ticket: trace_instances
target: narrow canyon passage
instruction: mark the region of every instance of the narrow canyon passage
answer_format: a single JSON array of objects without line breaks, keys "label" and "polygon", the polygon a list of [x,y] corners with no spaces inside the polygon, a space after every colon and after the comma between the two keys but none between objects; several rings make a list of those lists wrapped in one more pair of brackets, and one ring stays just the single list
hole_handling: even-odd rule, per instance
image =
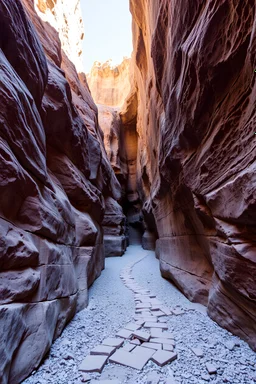
[{"label": "narrow canyon passage", "polygon": [[107,12],[117,21],[117,7],[110,8],[110,0],[0,0],[0,384],[79,384],[86,381],[115,379],[125,384],[201,384],[205,383],[256,384],[256,154],[256,3],[252,0],[115,0],[117,4],[126,4],[132,48],[131,56],[116,65],[96,60],[90,70],[85,69],[83,59],[88,55],[83,43],[86,33],[82,11],[84,5],[106,4],[106,14],[99,5],[87,22],[95,27],[95,33],[87,34],[92,47],[97,47],[95,36],[117,48],[107,34],[114,29]]},{"label": "narrow canyon passage", "polygon": [[[161,277],[158,262],[153,251],[143,250],[138,244],[129,247],[122,258],[111,257],[106,259],[106,267],[89,291],[89,306],[77,314],[63,332],[62,336],[55,341],[49,354],[40,368],[23,383],[26,384],[78,384],[90,379],[100,382],[104,380],[111,380],[115,383],[140,384],[175,383],[180,384],[201,384],[209,382],[213,383],[252,384],[256,382],[255,361],[255,355],[245,342],[222,329],[206,315],[206,308],[199,304],[194,304],[189,301],[168,281]],[[161,317],[168,324],[168,329],[173,335],[175,342],[175,351],[178,355],[178,359],[162,367],[157,366],[153,361],[149,361],[142,370],[138,370],[109,362],[104,368],[101,374],[93,373],[86,375],[79,371],[82,362],[94,347],[102,343],[106,338],[113,337],[130,322],[134,322],[135,310],[134,294],[124,284],[120,277],[123,271],[134,262],[138,262],[132,267],[131,275],[142,289],[148,290],[166,307],[173,311],[172,315]],[[208,362],[217,368],[217,374],[209,375],[206,366]],[[204,356],[200,357],[194,353],[200,353],[199,348]],[[129,340],[125,340],[126,346]]]}]

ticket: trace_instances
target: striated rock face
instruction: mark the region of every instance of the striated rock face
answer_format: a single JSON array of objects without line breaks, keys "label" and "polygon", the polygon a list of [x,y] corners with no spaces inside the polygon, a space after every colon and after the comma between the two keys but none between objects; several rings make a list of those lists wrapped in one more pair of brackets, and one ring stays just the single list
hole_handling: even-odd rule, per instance
[{"label": "striated rock face", "polygon": [[156,224],[158,237],[157,249],[162,275],[175,283],[190,300],[207,304],[210,317],[247,341],[256,350],[256,284],[255,280],[256,266],[256,196],[255,189],[256,151],[255,130],[256,76],[254,72],[256,65],[256,10],[254,1],[237,2],[233,0],[209,1],[130,0],[130,6],[133,17],[134,50],[132,64],[135,76],[132,92],[137,95],[138,105],[137,117],[138,151],[137,174],[140,198],[144,203],[143,210],[145,219],[152,223],[152,214]]},{"label": "striated rock face", "polygon": [[[135,243],[141,243],[141,207],[137,191],[136,169],[137,157],[137,143],[136,120],[137,111],[136,94],[132,96],[132,105],[130,96],[128,97],[131,85],[130,59],[125,59],[119,66],[111,67],[108,62],[102,65],[98,63],[95,64],[88,79],[88,83],[92,93],[97,103],[99,114],[99,123],[104,135],[104,145],[109,160],[117,178],[122,188],[122,199],[121,203],[125,214],[128,220],[125,220],[125,216],[120,222],[118,211],[122,212],[121,206],[106,204],[106,212],[105,217],[111,215],[111,218],[116,210],[116,216],[113,222],[103,223],[105,250],[106,256],[118,256],[123,254],[128,242]],[[118,227],[113,230],[113,225],[118,224]],[[122,113],[120,108],[121,104],[123,106]]]},{"label": "striated rock face", "polygon": [[107,106],[116,107],[121,107],[130,91],[130,58],[125,58],[120,65],[113,66],[110,61],[104,62],[106,63],[95,62],[90,72],[87,77],[88,82],[91,93],[94,100],[97,104],[102,104]]},{"label": "striated rock face", "polygon": [[[121,188],[112,169],[103,146],[103,135],[97,121],[97,109],[91,97],[84,74],[78,74],[74,65],[69,59],[68,45],[64,44],[66,54],[62,49],[57,31],[48,23],[43,22],[35,11],[33,0],[2,0],[0,4],[0,166],[0,306],[0,384],[19,383],[38,366],[54,339],[58,337],[67,323],[77,311],[85,307],[87,303],[87,290],[104,267],[103,225],[109,220],[115,231],[124,217],[117,202],[121,197]],[[50,12],[56,17],[66,4],[72,13],[74,4],[67,1],[48,0],[38,2],[39,9],[46,14]],[[115,214],[118,219],[113,225]],[[108,215],[104,218],[106,206]]]},{"label": "striated rock face", "polygon": [[43,21],[47,22],[58,32],[61,43],[61,48],[75,66],[78,72],[83,72],[82,57],[82,42],[84,38],[84,29],[80,6],[80,0],[66,1],[68,0],[34,0],[36,10],[39,16]]}]

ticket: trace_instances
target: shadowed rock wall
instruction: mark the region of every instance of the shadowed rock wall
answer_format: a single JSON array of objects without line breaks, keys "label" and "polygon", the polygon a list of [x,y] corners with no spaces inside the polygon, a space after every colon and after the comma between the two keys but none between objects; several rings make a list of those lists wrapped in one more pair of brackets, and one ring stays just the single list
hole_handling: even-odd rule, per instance
[{"label": "shadowed rock wall", "polygon": [[103,135],[97,120],[97,109],[91,97],[84,74],[79,74],[62,49],[58,34],[50,24],[42,21],[35,12],[33,0],[2,0],[0,6],[0,216],[0,384],[19,383],[38,366],[54,339],[58,337],[67,323],[77,311],[85,307],[87,303],[87,290],[104,267],[103,225],[105,206],[115,206],[121,197],[121,188],[109,163],[103,144]]},{"label": "shadowed rock wall", "polygon": [[256,73],[256,18],[254,1],[216,0],[184,0],[130,0],[130,7],[133,17],[133,29],[134,49],[132,64],[135,75],[132,91],[137,96],[138,104],[137,118],[138,146],[137,178],[140,197],[144,202],[143,211],[150,218],[154,217],[158,234],[157,249],[162,275],[175,283],[190,300],[208,305],[208,314],[221,325],[248,341],[252,348],[256,349],[256,280],[256,194],[255,190],[256,148],[255,130],[256,122]]}]

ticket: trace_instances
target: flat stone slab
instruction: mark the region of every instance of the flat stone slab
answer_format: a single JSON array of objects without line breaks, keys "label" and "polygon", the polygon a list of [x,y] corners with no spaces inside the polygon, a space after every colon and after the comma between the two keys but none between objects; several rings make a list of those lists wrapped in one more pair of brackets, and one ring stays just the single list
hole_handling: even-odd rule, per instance
[{"label": "flat stone slab", "polygon": [[122,346],[124,342],[125,341],[118,339],[120,338],[105,338],[107,339],[103,340],[102,344],[109,346],[115,347],[118,348]]},{"label": "flat stone slab", "polygon": [[172,313],[177,316],[180,315],[181,315],[185,312],[180,309],[176,308],[174,309],[172,309]]},{"label": "flat stone slab", "polygon": [[154,312],[154,316],[160,317],[165,316],[166,316],[165,313],[160,310],[156,310],[158,311],[152,311]]},{"label": "flat stone slab", "polygon": [[145,328],[159,328],[167,330],[168,328],[167,324],[161,323],[146,322],[144,325]]},{"label": "flat stone slab", "polygon": [[158,350],[153,356],[151,359],[158,365],[162,367],[163,366],[170,362],[175,361],[173,360],[177,359],[177,355],[176,353],[162,350]]},{"label": "flat stone slab", "polygon": [[159,300],[156,298],[152,298],[151,301],[152,305],[163,305],[163,303]]},{"label": "flat stone slab", "polygon": [[135,323],[128,323],[124,328],[131,331],[135,331],[141,328],[141,326]]},{"label": "flat stone slab", "polygon": [[122,329],[118,332],[117,332],[116,336],[126,339],[129,339],[132,335],[132,331],[126,329]]},{"label": "flat stone slab", "polygon": [[139,309],[144,309],[151,308],[151,304],[147,303],[143,303],[145,304],[137,304],[136,307],[137,311]]},{"label": "flat stone slab", "polygon": [[147,332],[138,330],[134,332],[133,331],[133,336],[140,340],[145,341],[147,342],[150,338],[150,334]]},{"label": "flat stone slab", "polygon": [[92,355],[98,355],[109,356],[115,352],[116,348],[117,347],[113,347],[104,345],[99,345],[95,347],[90,351],[91,356]]},{"label": "flat stone slab", "polygon": [[150,304],[151,303],[151,299],[148,297],[141,297],[136,299],[140,301],[140,302],[144,304],[145,303],[149,303]]},{"label": "flat stone slab", "polygon": [[136,320],[136,324],[141,325],[139,326],[143,326],[145,322],[144,320]]},{"label": "flat stone slab", "polygon": [[109,356],[89,355],[88,354],[81,364],[79,368],[80,371],[87,372],[96,372],[101,373],[105,364],[106,364],[108,357]]},{"label": "flat stone slab", "polygon": [[161,305],[153,304],[152,303],[151,310],[152,311],[159,311],[161,307]]},{"label": "flat stone slab", "polygon": [[124,350],[128,352],[131,352],[136,346],[136,345],[129,343],[125,345],[122,347],[122,350]]},{"label": "flat stone slab", "polygon": [[169,308],[161,306],[160,309],[161,311],[165,313],[166,316],[168,316],[172,315],[172,313]]},{"label": "flat stone slab", "polygon": [[217,369],[216,366],[210,363],[206,363],[206,368],[209,374],[215,374],[217,373]]},{"label": "flat stone slab", "polygon": [[165,317],[160,317],[158,320],[158,322],[162,323],[166,323],[167,319],[166,321],[166,315],[163,316]]},{"label": "flat stone slab", "polygon": [[174,346],[169,344],[163,344],[163,350],[169,351],[172,352],[174,351]]},{"label": "flat stone slab", "polygon": [[141,344],[142,347],[151,349],[156,350],[162,349],[162,345],[157,343],[155,343],[145,342]]},{"label": "flat stone slab", "polygon": [[147,317],[143,317],[144,323],[149,322],[157,322],[157,317],[151,316],[145,316]]},{"label": "flat stone slab", "polygon": [[146,316],[151,316],[151,312],[148,310],[140,309],[136,309],[135,312],[137,314],[141,314],[143,317],[143,315]]},{"label": "flat stone slab", "polygon": [[203,357],[204,355],[204,353],[202,349],[200,348],[193,348],[191,347],[192,352],[198,357]]},{"label": "flat stone slab", "polygon": [[162,330],[163,329],[155,328],[151,328],[150,331],[151,337],[158,338],[163,337],[163,333],[164,334]]},{"label": "flat stone slab", "polygon": [[[146,348],[136,347],[131,353],[120,349],[118,350],[111,356],[109,360],[111,363],[115,363],[126,366],[136,369],[141,370],[152,356],[155,352]],[[141,348],[143,350],[141,351],[134,352],[137,348]],[[147,353],[147,351],[149,351],[152,353]]]},{"label": "flat stone slab", "polygon": [[175,345],[175,341],[171,339],[163,338],[164,337],[160,338],[150,338],[150,342],[155,343],[170,345],[176,346]]},{"label": "flat stone slab", "polygon": [[141,344],[140,340],[136,339],[132,339],[134,340],[130,340],[130,343],[136,345],[140,345]]},{"label": "flat stone slab", "polygon": [[144,359],[148,359],[148,360],[154,355],[155,351],[155,350],[147,348],[142,347],[142,345],[140,346],[136,346],[136,347],[131,353],[135,355],[136,355],[139,359],[141,355]]}]

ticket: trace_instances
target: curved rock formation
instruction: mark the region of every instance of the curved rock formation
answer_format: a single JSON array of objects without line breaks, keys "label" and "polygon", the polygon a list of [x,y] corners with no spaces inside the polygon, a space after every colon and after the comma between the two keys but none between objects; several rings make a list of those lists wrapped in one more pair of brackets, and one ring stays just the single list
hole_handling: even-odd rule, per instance
[{"label": "curved rock formation", "polygon": [[133,93],[137,92],[138,106],[137,129],[139,139],[137,173],[140,197],[144,202],[144,211],[148,214],[153,213],[158,233],[157,251],[163,276],[172,280],[191,300],[207,304],[209,315],[217,322],[247,341],[256,350],[256,311],[255,300],[256,244],[256,200],[255,187],[256,153],[255,128],[256,114],[255,110],[256,94],[255,56],[256,52],[256,18],[255,1],[237,2],[232,0],[210,1],[129,0],[133,19],[134,52],[132,61],[135,74]]},{"label": "curved rock formation", "polygon": [[[109,163],[103,144],[103,135],[97,121],[97,108],[92,99],[84,75],[77,73],[75,66],[69,59],[71,45],[67,45],[68,37],[64,41],[64,52],[57,32],[49,23],[45,23],[37,14],[32,0],[2,0],[0,6],[0,167],[0,234],[0,380],[1,384],[21,382],[38,366],[55,338],[59,336],[64,327],[76,312],[87,305],[87,290],[104,266],[103,232],[105,206],[109,215],[109,205],[115,207],[112,219],[118,216],[117,228],[124,217],[116,201],[121,199],[121,188]],[[73,13],[74,4],[63,0],[39,0],[37,5],[42,12],[52,14],[56,21],[63,10],[69,8]],[[66,23],[66,16],[61,20]],[[79,15],[78,10],[74,17]]]}]

